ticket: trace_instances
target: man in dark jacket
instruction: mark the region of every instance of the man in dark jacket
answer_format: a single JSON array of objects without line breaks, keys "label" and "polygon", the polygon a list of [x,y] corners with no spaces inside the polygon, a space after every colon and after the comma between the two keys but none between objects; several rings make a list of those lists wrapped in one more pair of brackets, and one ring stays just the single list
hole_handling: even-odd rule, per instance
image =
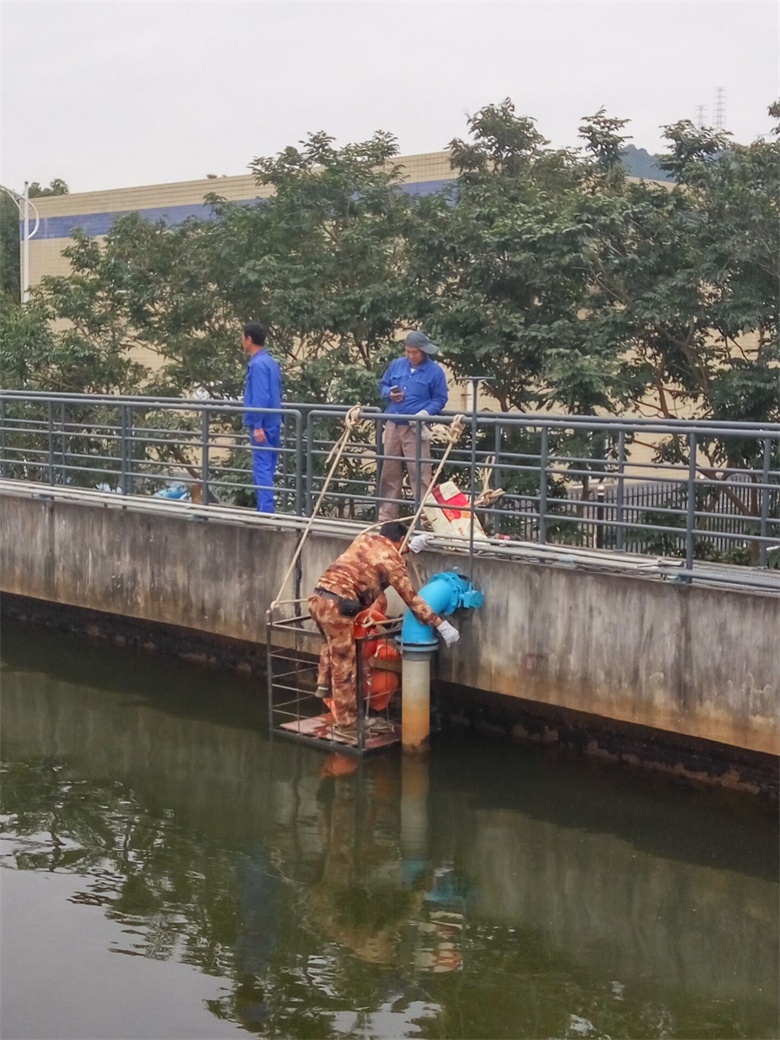
[{"label": "man in dark jacket", "polygon": [[[422,330],[407,334],[404,355],[391,363],[380,382],[380,393],[388,413],[400,415],[433,416],[438,414],[447,406],[448,392],[445,374],[434,358],[439,349]],[[429,428],[423,423],[413,423],[401,418],[386,421],[383,444],[384,457],[378,491],[380,501],[379,521],[398,518],[400,510],[399,501],[402,491],[404,461],[406,466],[413,498],[418,494],[418,466],[419,470],[419,493],[424,493],[430,483],[432,471]],[[418,452],[418,426],[419,430],[419,457]]]}]

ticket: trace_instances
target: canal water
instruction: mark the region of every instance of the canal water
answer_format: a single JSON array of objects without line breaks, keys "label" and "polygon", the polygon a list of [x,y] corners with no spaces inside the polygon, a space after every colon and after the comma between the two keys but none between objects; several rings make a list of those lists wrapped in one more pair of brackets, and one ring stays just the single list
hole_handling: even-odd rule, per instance
[{"label": "canal water", "polygon": [[441,735],[427,764],[390,754],[361,764],[267,737],[263,691],[251,680],[7,623],[2,631],[2,780],[0,1034],[4,1038],[220,1038],[247,1032],[270,1037],[776,1038],[778,1034],[778,832],[775,810],[754,799],[554,752],[456,734]]}]

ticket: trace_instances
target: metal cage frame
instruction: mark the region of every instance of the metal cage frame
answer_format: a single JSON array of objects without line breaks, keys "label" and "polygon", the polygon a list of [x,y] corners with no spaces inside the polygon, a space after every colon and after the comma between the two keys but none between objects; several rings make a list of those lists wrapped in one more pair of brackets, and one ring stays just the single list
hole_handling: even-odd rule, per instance
[{"label": "metal cage frame", "polygon": [[[357,724],[354,738],[336,732],[326,706],[316,695],[318,658],[323,637],[308,613],[302,613],[302,599],[270,607],[266,616],[266,656],[269,735],[273,738],[279,736],[327,751],[361,756],[399,745],[401,741],[401,697],[396,693],[382,711],[374,711],[366,695],[368,671],[363,650],[366,644],[378,640],[389,645],[394,643],[401,627],[401,618],[376,627],[378,631],[355,639],[357,700]],[[287,608],[293,605],[292,615]]]}]

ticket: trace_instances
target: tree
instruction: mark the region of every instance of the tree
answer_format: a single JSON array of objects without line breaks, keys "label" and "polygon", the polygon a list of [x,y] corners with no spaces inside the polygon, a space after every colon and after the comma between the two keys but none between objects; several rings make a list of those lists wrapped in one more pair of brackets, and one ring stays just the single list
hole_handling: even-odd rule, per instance
[{"label": "tree", "polygon": [[[52,334],[58,347],[38,373],[7,347],[3,362],[26,384],[72,389],[234,398],[241,392],[244,365],[238,346],[238,325],[249,318],[266,321],[285,371],[287,400],[370,404],[377,401],[376,378],[393,352],[398,329],[420,323],[445,346],[444,359],[456,376],[484,375],[498,408],[532,412],[692,415],[715,419],[778,422],[778,257],[780,253],[780,144],[775,140],[737,146],[724,134],[680,122],[667,129],[668,148],[660,161],[675,183],[634,182],[625,175],[626,123],[601,111],[583,120],[581,151],[552,150],[529,116],[519,115],[509,100],[483,108],[469,120],[467,140],[455,139],[448,150],[458,178],[437,195],[414,199],[402,191],[395,138],[385,133],[339,149],[324,132],[252,164],[259,185],[273,188],[272,197],[248,206],[211,196],[213,219],[170,228],[123,216],[101,245],[78,232],[67,252],[73,268],[69,278],[46,279],[39,296],[45,313],[68,325]],[[755,444],[704,443],[708,468],[725,474],[756,461]],[[604,469],[604,444],[591,438],[575,447],[598,473]],[[675,439],[659,448],[659,458],[684,459],[685,447]]]},{"label": "tree", "polygon": [[[0,191],[0,307],[10,307],[13,302],[20,303],[20,216],[18,204],[3,191]],[[42,188],[37,181],[29,185],[29,198],[45,196],[69,194],[68,184],[58,178],[51,182],[48,188]]]},{"label": "tree", "polygon": [[600,160],[585,163],[568,151],[550,150],[531,118],[517,115],[510,100],[486,107],[469,120],[472,143],[456,140],[450,144],[451,160],[459,175],[450,192],[419,202],[417,225],[411,247],[420,318],[447,346],[446,361],[459,376],[479,373],[489,377],[487,389],[502,409],[532,410],[553,406],[575,413],[611,407],[615,364],[614,344],[604,341],[598,321],[589,316],[591,257],[595,247],[594,229],[581,215],[587,177]]},{"label": "tree", "polygon": [[69,188],[66,182],[60,178],[55,178],[50,183],[48,187],[42,187],[39,182],[32,182],[29,186],[29,198],[56,196],[66,195],[69,194]]},{"label": "tree", "polygon": [[0,191],[0,311],[4,311],[14,303],[18,304],[20,299],[20,252],[19,211],[16,203],[4,192]]}]

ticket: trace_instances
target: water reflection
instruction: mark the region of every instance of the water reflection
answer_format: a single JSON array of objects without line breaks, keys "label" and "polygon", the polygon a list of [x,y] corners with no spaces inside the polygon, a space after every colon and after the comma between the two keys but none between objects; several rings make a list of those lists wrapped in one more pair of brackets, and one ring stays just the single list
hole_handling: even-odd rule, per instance
[{"label": "water reflection", "polygon": [[[191,965],[205,981],[200,994],[186,997],[215,1036],[221,1023],[267,1036],[630,1037],[776,1037],[778,1004],[777,827],[754,800],[665,783],[542,752],[451,739],[439,745],[429,765],[387,756],[359,765],[263,737],[263,696],[243,682],[165,662],[5,627],[2,680],[2,886],[4,899],[29,899],[23,876],[69,875],[72,913],[98,911],[113,930],[101,948],[129,974],[135,962]],[[159,1036],[160,1011],[139,1006],[123,1034],[111,1029],[113,992],[96,1001],[90,989],[94,1033],[63,1023],[61,1007],[49,1036]],[[62,953],[19,924],[2,938],[3,980],[14,948],[32,950],[43,980],[56,969]],[[24,1036],[25,1010],[3,982],[4,1035]],[[65,941],[64,956],[81,957],[82,939],[75,929]]]}]

